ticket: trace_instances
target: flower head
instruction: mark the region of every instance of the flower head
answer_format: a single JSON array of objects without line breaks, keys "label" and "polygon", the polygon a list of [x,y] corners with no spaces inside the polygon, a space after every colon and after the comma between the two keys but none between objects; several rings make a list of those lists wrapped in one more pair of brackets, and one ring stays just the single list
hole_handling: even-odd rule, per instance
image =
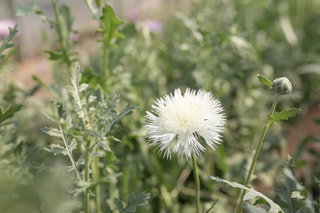
[{"label": "flower head", "polygon": [[164,154],[165,157],[170,158],[172,155],[177,153],[179,157],[191,158],[192,154],[198,157],[201,152],[205,151],[205,147],[201,143],[199,139],[203,138],[206,144],[213,149],[215,149],[215,145],[221,143],[221,138],[220,134],[223,130],[223,127],[225,123],[225,116],[220,102],[213,97],[211,93],[200,90],[198,91],[187,89],[183,96],[180,89],[175,89],[174,94],[170,94],[158,99],[152,107],[152,111],[147,113],[146,118],[147,122],[146,126],[147,130],[147,136],[153,146],[159,147],[159,152]]}]

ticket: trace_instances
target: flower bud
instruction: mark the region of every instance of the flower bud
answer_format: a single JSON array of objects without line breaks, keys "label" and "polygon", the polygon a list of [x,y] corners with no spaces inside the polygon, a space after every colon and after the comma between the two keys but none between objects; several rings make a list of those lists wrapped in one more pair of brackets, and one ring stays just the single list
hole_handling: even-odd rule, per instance
[{"label": "flower bud", "polygon": [[292,89],[292,85],[288,78],[286,77],[282,77],[275,79],[272,83],[272,88],[275,93],[279,95],[285,95],[291,93]]}]

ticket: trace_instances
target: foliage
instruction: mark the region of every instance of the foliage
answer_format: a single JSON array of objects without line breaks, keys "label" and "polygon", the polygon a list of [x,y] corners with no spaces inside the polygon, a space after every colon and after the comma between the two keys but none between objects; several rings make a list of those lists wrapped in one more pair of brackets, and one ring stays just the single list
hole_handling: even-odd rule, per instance
[{"label": "foliage", "polygon": [[[47,85],[37,76],[32,76],[37,85],[31,92],[12,84],[1,84],[0,113],[0,193],[0,212],[19,212],[22,208],[26,212],[76,212],[89,210],[99,212],[194,212],[194,181],[191,163],[174,158],[170,160],[160,159],[145,140],[144,117],[154,100],[178,88],[209,89],[221,102],[228,119],[222,143],[215,152],[207,150],[198,160],[201,189],[201,203],[208,212],[232,212],[239,196],[237,191],[222,184],[213,184],[209,176],[217,176],[229,183],[242,183],[246,173],[253,142],[257,141],[263,127],[261,121],[268,119],[267,123],[270,127],[255,168],[256,177],[252,178],[252,187],[240,185],[248,190],[254,190],[255,186],[271,189],[259,194],[269,199],[284,212],[319,212],[319,162],[309,166],[302,158],[303,154],[310,154],[318,158],[318,151],[307,146],[320,142],[317,137],[311,136],[302,141],[293,154],[293,159],[284,165],[288,145],[285,133],[304,113],[294,117],[298,113],[318,104],[318,94],[320,90],[318,24],[320,4],[315,0],[243,1],[191,1],[188,11],[178,11],[162,20],[163,30],[160,34],[153,33],[140,22],[121,21],[106,0],[84,0],[100,29],[94,38],[84,36],[83,40],[73,40],[72,36],[78,32],[73,27],[74,20],[72,8],[67,5],[58,5],[56,0],[51,0],[54,18],[47,15],[35,1],[31,0],[30,6],[20,6],[15,9],[18,16],[36,14],[54,30],[54,43],[45,51],[52,62],[56,78],[52,85]],[[270,79],[286,75],[293,83],[293,93],[280,99],[275,114],[267,117],[273,98]],[[265,212],[265,199],[258,199],[252,203],[245,203],[246,212]],[[50,104],[34,96],[40,88],[51,92],[54,101]],[[0,53],[13,45],[11,41],[16,32],[16,26],[0,48]],[[297,179],[294,174],[297,169],[305,169],[304,179]],[[89,53],[84,44],[96,47],[97,39],[101,48]],[[264,92],[259,81],[269,90]],[[1,56],[1,63],[8,59]]]},{"label": "foliage", "polygon": [[9,34],[7,38],[3,41],[0,47],[0,60],[4,60],[2,59],[6,56],[1,54],[3,53],[2,52],[7,49],[10,48],[14,47],[15,45],[15,43],[10,43],[10,42],[16,34],[18,31],[17,29],[18,27],[17,23],[12,30],[9,26]]}]

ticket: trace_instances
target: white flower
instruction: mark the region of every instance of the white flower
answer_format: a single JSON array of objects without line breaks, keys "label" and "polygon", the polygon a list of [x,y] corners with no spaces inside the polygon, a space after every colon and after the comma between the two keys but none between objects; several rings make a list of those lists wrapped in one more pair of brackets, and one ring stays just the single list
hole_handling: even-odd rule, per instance
[{"label": "white flower", "polygon": [[221,138],[220,134],[223,130],[223,127],[225,123],[225,115],[222,113],[223,109],[220,102],[213,97],[211,93],[200,90],[198,91],[187,89],[183,96],[180,89],[176,89],[173,94],[166,95],[162,98],[158,99],[152,107],[152,111],[147,113],[146,118],[147,138],[151,141],[151,145],[159,148],[159,152],[164,154],[164,157],[171,158],[171,155],[177,153],[179,157],[191,158],[192,154],[199,158],[201,152],[205,151],[205,147],[200,143],[199,139],[202,137],[207,145],[213,149],[215,149],[215,145],[221,143]]}]

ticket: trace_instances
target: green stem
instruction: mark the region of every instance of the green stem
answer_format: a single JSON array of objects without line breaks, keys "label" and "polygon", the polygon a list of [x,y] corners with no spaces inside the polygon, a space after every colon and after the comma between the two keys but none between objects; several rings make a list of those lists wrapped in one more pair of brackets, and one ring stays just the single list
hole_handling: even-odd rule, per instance
[{"label": "green stem", "polygon": [[[100,184],[97,184],[95,187],[95,193],[96,213],[101,213],[101,188]],[[94,171],[93,174],[93,179],[94,183],[98,183],[99,181],[100,175],[99,166],[100,160],[99,162],[99,157],[95,156],[94,158],[93,165],[93,167],[92,165]]]},{"label": "green stem", "polygon": [[196,198],[195,196],[196,204],[196,213],[200,213],[201,212],[200,197],[200,183],[198,171],[196,160],[196,158],[193,153],[192,155],[193,169],[194,177],[196,185]]},{"label": "green stem", "polygon": [[[85,178],[84,179],[87,184],[89,181],[90,175],[89,177],[90,162],[89,155],[88,151],[86,151],[85,156],[85,175],[84,173]],[[90,195],[89,193],[90,189],[88,188],[86,188],[84,194],[84,211],[85,213],[89,213],[89,207]]]},{"label": "green stem", "polygon": [[109,51],[108,49],[109,43],[106,43],[104,40],[103,49],[103,68],[105,80],[107,84],[108,87],[109,75],[110,77],[110,75],[108,67],[108,55]]},{"label": "green stem", "polygon": [[65,61],[69,69],[69,74],[71,74],[71,66],[72,62],[70,60],[68,54],[68,46],[65,40],[64,39],[62,31],[63,32],[61,25],[61,20],[60,16],[59,11],[56,0],[51,0],[53,6],[56,19],[56,29],[58,34],[59,40],[59,44],[60,42],[62,52],[66,55],[67,55],[66,61]]},{"label": "green stem", "polygon": [[82,179],[80,173],[78,169],[74,160],[72,152],[70,151],[68,143],[64,132],[61,125],[59,123],[59,129],[62,134],[62,138],[65,146],[66,148],[67,154],[69,158],[76,173],[77,177],[79,180],[80,182]]},{"label": "green stem", "polygon": [[63,37],[61,27],[59,12],[56,0],[51,0],[53,6],[56,19],[56,26],[58,27],[56,27],[59,38],[60,43],[63,50],[65,49],[65,45],[63,41]]},{"label": "green stem", "polygon": [[[246,178],[245,183],[246,187],[249,184],[251,177],[252,174],[258,157],[264,140],[266,134],[269,126],[268,124],[269,120],[268,119],[264,127],[257,147],[252,161]],[[243,199],[245,195],[245,190],[242,190],[241,193],[236,210],[236,213],[241,213],[242,211]],[[279,95],[276,95],[273,102],[269,115],[271,116],[274,114],[276,106],[278,102]]]}]

